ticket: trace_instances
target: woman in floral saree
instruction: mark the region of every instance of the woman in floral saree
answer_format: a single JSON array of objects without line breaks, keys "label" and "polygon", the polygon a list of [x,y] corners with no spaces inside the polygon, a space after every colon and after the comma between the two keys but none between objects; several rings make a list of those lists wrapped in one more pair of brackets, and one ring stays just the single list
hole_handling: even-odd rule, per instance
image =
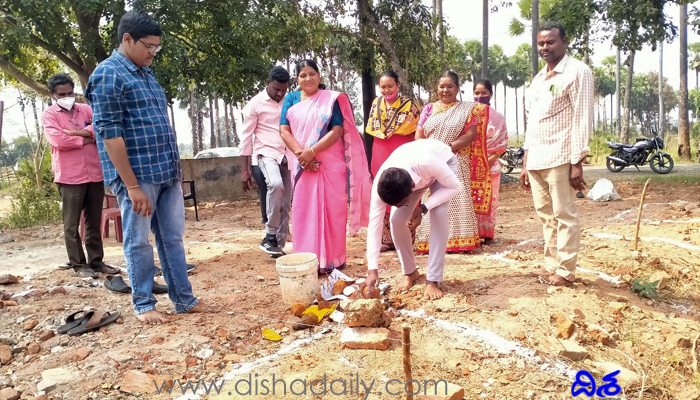
[{"label": "woman in floral saree", "polygon": [[[507,150],[508,135],[505,117],[500,113],[489,106],[489,120],[486,137],[486,148],[490,170],[492,186],[491,212],[487,214],[476,213],[477,218],[480,238],[488,243],[494,238],[498,206],[500,197],[499,193],[500,181],[501,165],[498,161],[499,157]],[[490,100],[493,94],[491,81],[486,80],[477,80],[474,86],[474,100],[482,104],[490,105]]]},{"label": "woman in floral saree", "polygon": [[[381,95],[374,100],[366,127],[365,133],[374,137],[372,149],[371,170],[372,176],[376,178],[376,173],[392,152],[401,145],[414,140],[420,111],[417,105],[409,98],[399,95],[400,84],[397,74],[392,71],[386,71],[380,76],[379,85]],[[384,220],[384,226],[382,238],[382,251],[393,250],[394,246],[390,231],[389,212],[386,212]]]},{"label": "woman in floral saree", "polygon": [[[458,176],[462,184],[462,191],[451,200],[449,208],[450,233],[446,251],[450,253],[474,250],[480,246],[476,213],[490,213],[491,195],[491,177],[486,154],[486,132],[489,108],[479,103],[468,101],[462,102],[457,100],[459,90],[459,79],[453,71],[446,71],[440,79],[438,89],[438,101],[426,105],[421,115],[416,133],[417,139],[439,140],[451,146],[458,159]],[[417,231],[416,251],[421,254],[427,254],[429,250],[430,232],[430,222],[428,213]]]},{"label": "woman in floral saree", "polygon": [[311,252],[319,256],[319,273],[328,273],[335,268],[343,267],[346,261],[346,234],[348,222],[348,203],[350,212],[349,230],[352,235],[368,223],[371,181],[362,139],[355,126],[353,110],[346,94],[321,89],[319,69],[314,60],[303,60],[297,66],[297,78],[301,91],[289,93],[284,101],[280,119],[280,133],[288,149],[293,155],[288,155],[294,186],[294,198],[292,206],[292,224],[294,232],[293,252]]}]

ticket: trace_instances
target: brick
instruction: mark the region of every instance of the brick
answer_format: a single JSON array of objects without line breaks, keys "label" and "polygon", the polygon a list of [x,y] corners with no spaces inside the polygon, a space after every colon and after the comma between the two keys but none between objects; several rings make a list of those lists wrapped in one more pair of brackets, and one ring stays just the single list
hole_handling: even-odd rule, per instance
[{"label": "brick", "polygon": [[569,340],[561,340],[553,342],[553,344],[557,350],[557,355],[570,359],[574,361],[579,361],[585,359],[588,355],[588,351],[577,343],[573,341]]},{"label": "brick", "polygon": [[[426,395],[418,395],[415,400],[462,400],[465,395],[465,391],[461,386],[449,383],[447,383],[447,387],[445,391],[445,383],[441,382],[437,382],[437,393],[435,390],[435,385],[431,384],[422,392]],[[413,391],[417,390],[414,386]]]},{"label": "brick", "polygon": [[344,329],[341,335],[341,342],[346,348],[355,349],[387,350],[389,343],[389,330],[384,328],[351,328],[349,327]]}]

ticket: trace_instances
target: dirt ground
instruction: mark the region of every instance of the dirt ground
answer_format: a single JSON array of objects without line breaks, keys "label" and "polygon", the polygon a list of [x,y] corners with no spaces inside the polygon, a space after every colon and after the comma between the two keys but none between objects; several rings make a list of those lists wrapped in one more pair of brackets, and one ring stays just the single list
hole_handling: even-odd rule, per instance
[{"label": "dirt ground", "polygon": [[[651,184],[646,198],[638,253],[632,252],[642,183],[615,182],[622,201],[598,203],[584,198],[579,200],[583,230],[577,283],[571,288],[551,288],[528,274],[542,266],[542,232],[529,195],[514,184],[503,185],[496,242],[472,254],[447,255],[443,299],[433,302],[421,300],[425,277],[406,295],[389,290],[388,301],[393,317],[389,350],[344,350],[339,342],[343,324],[327,321],[313,330],[293,331],[282,321],[290,315],[282,301],[274,261],[257,249],[263,233],[257,201],[211,203],[200,206],[200,222],[195,222],[193,209],[188,209],[185,242],[188,260],[198,267],[189,277],[198,296],[225,309],[220,314],[178,315],[166,326],[144,327],[133,316],[130,296],[110,292],[97,280],[79,278],[54,267],[65,262],[60,224],[1,233],[0,238],[0,274],[9,272],[23,277],[19,283],[0,286],[6,304],[0,311],[0,340],[13,350],[12,360],[0,368],[0,389],[13,387],[22,399],[33,399],[55,372],[69,378],[48,388],[45,399],[158,399],[175,398],[230,399],[234,398],[365,399],[392,398],[403,386],[391,379],[404,380],[400,334],[403,324],[411,328],[412,377],[420,383],[442,379],[465,388],[465,399],[569,399],[577,371],[590,370],[598,381],[608,372],[600,363],[613,363],[632,378],[617,397],[628,399],[700,399],[700,377],[693,351],[700,332],[700,286],[697,275],[700,262],[700,186],[683,183]],[[87,307],[122,312],[124,318],[100,330],[80,336],[56,335],[42,342],[69,314]],[[251,381],[267,379],[304,380],[289,390],[302,394],[272,394],[243,395],[248,384],[235,385],[250,375]],[[157,394],[152,380],[203,380],[224,384],[218,395],[203,389]],[[348,265],[342,272],[357,278],[365,276],[364,233],[348,239]],[[657,299],[638,298],[630,289],[633,278],[648,280],[660,272],[667,274]],[[381,278],[395,288],[401,268],[394,252],[383,253]],[[577,362],[560,354],[569,342],[555,336],[568,324],[571,342],[578,343],[587,356]],[[348,384],[344,395],[314,395],[322,390],[319,383],[309,386],[311,380],[344,379]],[[106,262],[124,267],[121,246],[111,237],[105,240]],[[284,338],[279,343],[261,339],[261,328],[276,329]],[[158,295],[160,309],[171,313],[174,309],[167,295]],[[418,264],[424,266],[428,257],[418,256]],[[39,325],[25,329],[32,319]]]}]

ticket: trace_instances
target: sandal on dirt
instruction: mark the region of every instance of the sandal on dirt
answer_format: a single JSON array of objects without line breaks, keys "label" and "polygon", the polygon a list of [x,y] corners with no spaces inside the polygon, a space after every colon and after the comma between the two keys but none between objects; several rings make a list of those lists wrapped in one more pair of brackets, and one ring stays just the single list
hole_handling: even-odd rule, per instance
[{"label": "sandal on dirt", "polygon": [[[72,329],[79,325],[85,315],[85,312],[81,310],[74,313],[70,315],[66,318],[65,324],[61,326],[57,329],[57,333],[61,334],[65,334]],[[80,317],[76,317],[79,315],[80,313]]]},{"label": "sandal on dirt", "polygon": [[93,270],[90,268],[86,266],[81,266],[77,267],[74,267],[75,274],[73,275],[80,277],[87,277],[95,279],[98,278],[98,274]]},{"label": "sandal on dirt", "polygon": [[74,336],[83,334],[109,324],[115,321],[120,317],[121,313],[117,311],[113,313],[102,311],[88,311],[78,325],[67,332],[69,336]]},{"label": "sandal on dirt", "polygon": [[95,266],[91,266],[91,269],[96,272],[111,275],[115,275],[120,273],[121,272],[119,268],[105,264],[100,264]]},{"label": "sandal on dirt", "polygon": [[114,291],[112,292],[122,293],[126,294],[131,293],[131,289],[124,281],[121,276],[114,275],[112,276],[107,276],[104,282],[104,286],[109,290]]},{"label": "sandal on dirt", "polygon": [[154,294],[166,294],[168,293],[168,289],[167,285],[165,285],[159,284],[155,282],[153,283],[152,292]]}]

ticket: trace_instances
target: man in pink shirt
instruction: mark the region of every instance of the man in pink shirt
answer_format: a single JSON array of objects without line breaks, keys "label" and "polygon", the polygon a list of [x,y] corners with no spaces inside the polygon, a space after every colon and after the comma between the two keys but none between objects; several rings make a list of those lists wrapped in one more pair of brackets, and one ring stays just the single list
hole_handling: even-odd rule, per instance
[{"label": "man in pink shirt", "polygon": [[[448,209],[450,200],[461,190],[461,183],[456,175],[457,167],[457,159],[448,145],[436,140],[419,140],[402,145],[395,150],[378,170],[372,189],[367,241],[368,276],[366,283],[370,286],[375,286],[379,283],[378,268],[382,237],[383,221],[387,205],[392,206],[390,221],[392,238],[399,256],[404,276],[398,288],[399,292],[410,289],[419,275],[414,257],[413,246],[410,232],[419,226],[423,215],[430,211],[431,225],[429,256],[426,277],[427,283],[424,297],[432,300],[440,298],[443,294],[438,285],[443,279],[445,255],[449,233]],[[430,188],[430,197],[426,202],[416,207],[424,194]]]},{"label": "man in pink shirt", "polygon": [[[97,277],[97,273],[117,274],[119,270],[103,263],[103,246],[100,229],[104,195],[103,177],[92,125],[92,111],[89,105],[75,103],[74,82],[68,74],[61,73],[51,76],[47,84],[56,103],[44,111],[42,119],[46,137],[51,146],[52,166],[55,180],[62,198],[62,205],[65,243],[69,261],[67,266],[73,268],[79,276]],[[81,213],[85,215],[87,261],[82,246],[82,242],[79,232]]]},{"label": "man in pink shirt", "polygon": [[272,257],[278,257],[284,254],[283,250],[289,231],[289,217],[291,206],[292,189],[291,176],[287,159],[285,155],[286,147],[279,133],[279,122],[282,106],[282,101],[287,91],[290,75],[283,67],[277,66],[270,71],[266,89],[255,96],[250,101],[243,109],[244,122],[240,148],[244,161],[242,176],[244,190],[250,190],[252,182],[251,165],[251,156],[255,158],[260,169],[264,176],[267,189],[265,201],[267,209],[266,235],[259,248]]}]

